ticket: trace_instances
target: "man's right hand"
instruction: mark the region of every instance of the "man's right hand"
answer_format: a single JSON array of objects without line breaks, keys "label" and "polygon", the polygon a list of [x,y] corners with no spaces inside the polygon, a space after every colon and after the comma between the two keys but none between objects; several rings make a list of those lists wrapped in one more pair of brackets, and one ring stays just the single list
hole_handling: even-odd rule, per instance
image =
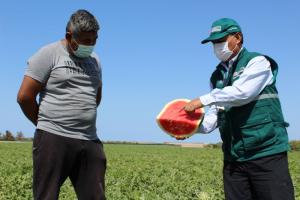
[{"label": "man's right hand", "polygon": [[183,140],[187,139],[187,137],[175,137],[176,140]]},{"label": "man's right hand", "polygon": [[187,113],[191,113],[193,112],[197,109],[203,107],[203,105],[199,98],[197,98],[193,100],[186,104],[183,108]]}]

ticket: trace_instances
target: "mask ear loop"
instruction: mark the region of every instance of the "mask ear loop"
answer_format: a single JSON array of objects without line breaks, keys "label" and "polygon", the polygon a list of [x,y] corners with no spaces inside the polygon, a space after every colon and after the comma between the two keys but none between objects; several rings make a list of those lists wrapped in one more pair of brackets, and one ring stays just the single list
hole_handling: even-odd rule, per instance
[{"label": "mask ear loop", "polygon": [[[72,41],[72,38],[75,43],[77,47],[78,50],[79,45],[77,41],[72,37],[71,39]],[[70,43],[70,45],[72,50],[75,52],[76,50],[75,51],[72,47]]]},{"label": "mask ear loop", "polygon": [[[74,39],[74,37],[73,33],[69,31],[70,32],[66,32],[69,33],[70,37],[71,37],[70,41],[72,41],[72,39],[75,43],[77,47],[77,50],[79,46],[78,42]],[[74,52],[77,51],[72,48],[72,44],[70,43],[69,45],[71,50]]]}]

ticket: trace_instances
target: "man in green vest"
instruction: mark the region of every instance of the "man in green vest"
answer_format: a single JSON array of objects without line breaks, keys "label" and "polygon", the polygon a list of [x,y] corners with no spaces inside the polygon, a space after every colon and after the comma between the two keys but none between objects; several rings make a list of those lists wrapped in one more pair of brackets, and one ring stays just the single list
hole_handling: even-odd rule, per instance
[{"label": "man in green vest", "polygon": [[261,199],[262,200],[290,200],[294,199],[294,190],[288,167],[287,151],[289,150],[288,137],[286,129],[288,125],[284,120],[279,99],[277,90],[275,85],[278,68],[277,64],[271,57],[254,52],[248,52],[243,46],[243,36],[241,28],[237,22],[228,18],[223,18],[216,21],[212,24],[210,35],[207,39],[203,40],[202,44],[211,42],[213,46],[215,54],[220,61],[212,75],[210,81],[212,89],[210,93],[197,98],[186,104],[184,108],[186,112],[194,112],[195,109],[206,106],[209,107],[202,124],[199,128],[199,132],[204,133],[209,133],[218,127],[223,141],[224,163],[223,173],[225,197],[226,199],[235,200]]}]

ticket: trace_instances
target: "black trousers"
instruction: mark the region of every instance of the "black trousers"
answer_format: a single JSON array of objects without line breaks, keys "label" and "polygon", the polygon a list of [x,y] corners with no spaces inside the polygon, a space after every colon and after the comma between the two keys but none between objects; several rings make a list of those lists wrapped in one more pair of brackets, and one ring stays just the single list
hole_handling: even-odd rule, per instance
[{"label": "black trousers", "polygon": [[228,200],[294,200],[294,190],[292,181],[289,172],[288,165],[287,152],[261,158],[255,160],[242,162],[224,162],[224,166],[223,171],[225,198]]},{"label": "black trousers", "polygon": [[79,140],[52,134],[42,130],[36,130],[33,143],[33,195],[35,200],[54,200],[58,199],[61,185],[63,184],[67,177],[69,177],[75,190],[77,196],[79,200],[101,200],[105,199],[105,185],[104,183],[106,167],[106,158],[103,150],[103,146],[100,140],[95,141]]}]

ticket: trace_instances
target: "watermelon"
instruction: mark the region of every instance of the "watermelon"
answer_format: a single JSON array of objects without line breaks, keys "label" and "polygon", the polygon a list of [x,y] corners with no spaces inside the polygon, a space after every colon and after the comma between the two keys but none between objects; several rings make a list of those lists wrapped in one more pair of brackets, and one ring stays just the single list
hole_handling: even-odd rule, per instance
[{"label": "watermelon", "polygon": [[202,121],[204,114],[204,110],[203,108],[197,109],[193,113],[189,113],[185,112],[183,108],[186,103],[190,102],[190,100],[188,99],[177,99],[172,101],[165,105],[165,106],[159,114],[156,119],[157,122],[160,128],[165,132],[173,137],[177,139],[183,139],[187,138],[191,136],[196,132]]}]

